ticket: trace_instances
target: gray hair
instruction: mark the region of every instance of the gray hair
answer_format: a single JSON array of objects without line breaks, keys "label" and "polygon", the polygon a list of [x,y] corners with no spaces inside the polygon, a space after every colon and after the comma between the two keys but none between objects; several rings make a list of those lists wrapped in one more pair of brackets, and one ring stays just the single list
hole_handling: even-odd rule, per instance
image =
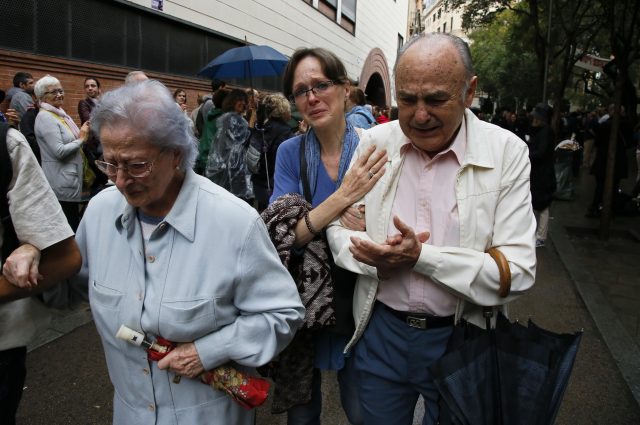
[{"label": "gray hair", "polygon": [[418,42],[433,43],[443,42],[452,45],[458,52],[465,71],[465,85],[462,93],[463,98],[469,87],[470,81],[475,76],[470,50],[468,44],[462,39],[449,33],[421,33],[411,38],[399,49],[393,70],[394,78],[396,74],[398,64],[408,49]]},{"label": "gray hair", "polygon": [[47,74],[41,78],[35,83],[34,88],[34,92],[38,100],[41,100],[44,96],[46,92],[48,87],[54,85],[59,85],[60,81],[56,78],[52,76]]},{"label": "gray hair", "polygon": [[160,149],[179,150],[182,155],[181,169],[186,170],[193,167],[197,154],[197,145],[189,119],[175,102],[169,90],[163,84],[156,80],[147,80],[135,84],[122,86],[115,90],[106,93],[91,114],[91,127],[95,134],[99,136],[103,128],[113,128],[117,126],[124,126],[130,128],[139,137]]}]

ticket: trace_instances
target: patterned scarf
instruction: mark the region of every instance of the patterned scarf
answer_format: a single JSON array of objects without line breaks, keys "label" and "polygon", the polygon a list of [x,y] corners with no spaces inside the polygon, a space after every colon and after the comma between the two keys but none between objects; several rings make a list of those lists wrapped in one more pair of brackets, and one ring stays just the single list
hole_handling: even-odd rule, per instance
[{"label": "patterned scarf", "polygon": [[[313,129],[311,129],[302,137],[305,137],[305,156],[307,164],[307,174],[312,198],[315,193],[317,183],[318,169],[321,159],[321,148]],[[352,125],[347,122],[343,140],[343,144],[339,166],[338,175],[336,183],[336,187],[340,186],[343,178],[349,167],[353,155],[359,142],[359,137]],[[302,179],[300,179],[299,186],[300,193],[304,193]]]},{"label": "patterned scarf", "polygon": [[69,128],[73,134],[75,138],[79,138],[80,130],[70,116],[61,108],[57,108],[45,102],[40,102],[40,108],[48,111],[56,115],[64,121]]}]

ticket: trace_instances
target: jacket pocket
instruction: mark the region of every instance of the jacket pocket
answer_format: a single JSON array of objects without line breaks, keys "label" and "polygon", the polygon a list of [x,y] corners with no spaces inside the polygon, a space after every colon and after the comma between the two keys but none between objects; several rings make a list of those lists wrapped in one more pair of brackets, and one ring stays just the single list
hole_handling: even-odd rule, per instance
[{"label": "jacket pocket", "polygon": [[117,310],[120,302],[123,296],[122,292],[101,284],[93,280],[91,283],[89,292],[91,304],[97,304],[104,308],[111,310]]},{"label": "jacket pocket", "polygon": [[69,188],[74,188],[74,189],[78,186],[79,178],[77,168],[75,164],[67,164],[61,168],[60,173],[60,187]]},{"label": "jacket pocket", "polygon": [[162,302],[160,313],[160,324],[161,334],[166,338],[173,339],[177,341],[190,341],[212,332],[217,329],[217,325],[215,309],[216,302],[216,298],[198,298],[200,299],[182,300],[166,300]]}]

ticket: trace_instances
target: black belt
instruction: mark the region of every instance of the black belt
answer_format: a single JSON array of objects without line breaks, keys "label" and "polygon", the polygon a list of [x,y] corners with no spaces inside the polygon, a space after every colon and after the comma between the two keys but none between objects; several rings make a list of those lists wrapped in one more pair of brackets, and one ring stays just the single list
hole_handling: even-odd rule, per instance
[{"label": "black belt", "polygon": [[421,329],[428,329],[439,328],[449,326],[453,326],[454,322],[454,315],[441,317],[439,316],[434,316],[422,313],[415,313],[399,311],[392,308],[381,302],[375,301],[387,310],[390,313],[407,324],[410,327]]}]

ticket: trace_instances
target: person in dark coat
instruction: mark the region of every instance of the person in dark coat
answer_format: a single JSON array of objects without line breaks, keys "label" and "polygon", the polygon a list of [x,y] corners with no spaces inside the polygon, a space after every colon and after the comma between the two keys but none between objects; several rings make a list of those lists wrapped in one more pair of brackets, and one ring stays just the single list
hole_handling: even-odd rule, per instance
[{"label": "person in dark coat", "polygon": [[554,164],[555,135],[549,124],[552,111],[548,105],[540,103],[534,108],[531,114],[532,121],[527,140],[531,165],[530,185],[532,197],[532,204],[537,221],[536,240],[536,246],[540,247],[545,245],[548,230],[549,210],[556,187]]},{"label": "person in dark coat", "polygon": [[294,131],[287,123],[291,118],[291,103],[281,94],[272,94],[266,96],[258,108],[256,127],[252,131],[252,142],[256,141],[260,144],[262,156],[259,162],[259,169],[252,177],[254,192],[257,202],[257,207],[259,212],[263,211],[269,205],[269,201],[273,188],[273,182],[276,154],[278,148],[281,143],[294,136]]}]

